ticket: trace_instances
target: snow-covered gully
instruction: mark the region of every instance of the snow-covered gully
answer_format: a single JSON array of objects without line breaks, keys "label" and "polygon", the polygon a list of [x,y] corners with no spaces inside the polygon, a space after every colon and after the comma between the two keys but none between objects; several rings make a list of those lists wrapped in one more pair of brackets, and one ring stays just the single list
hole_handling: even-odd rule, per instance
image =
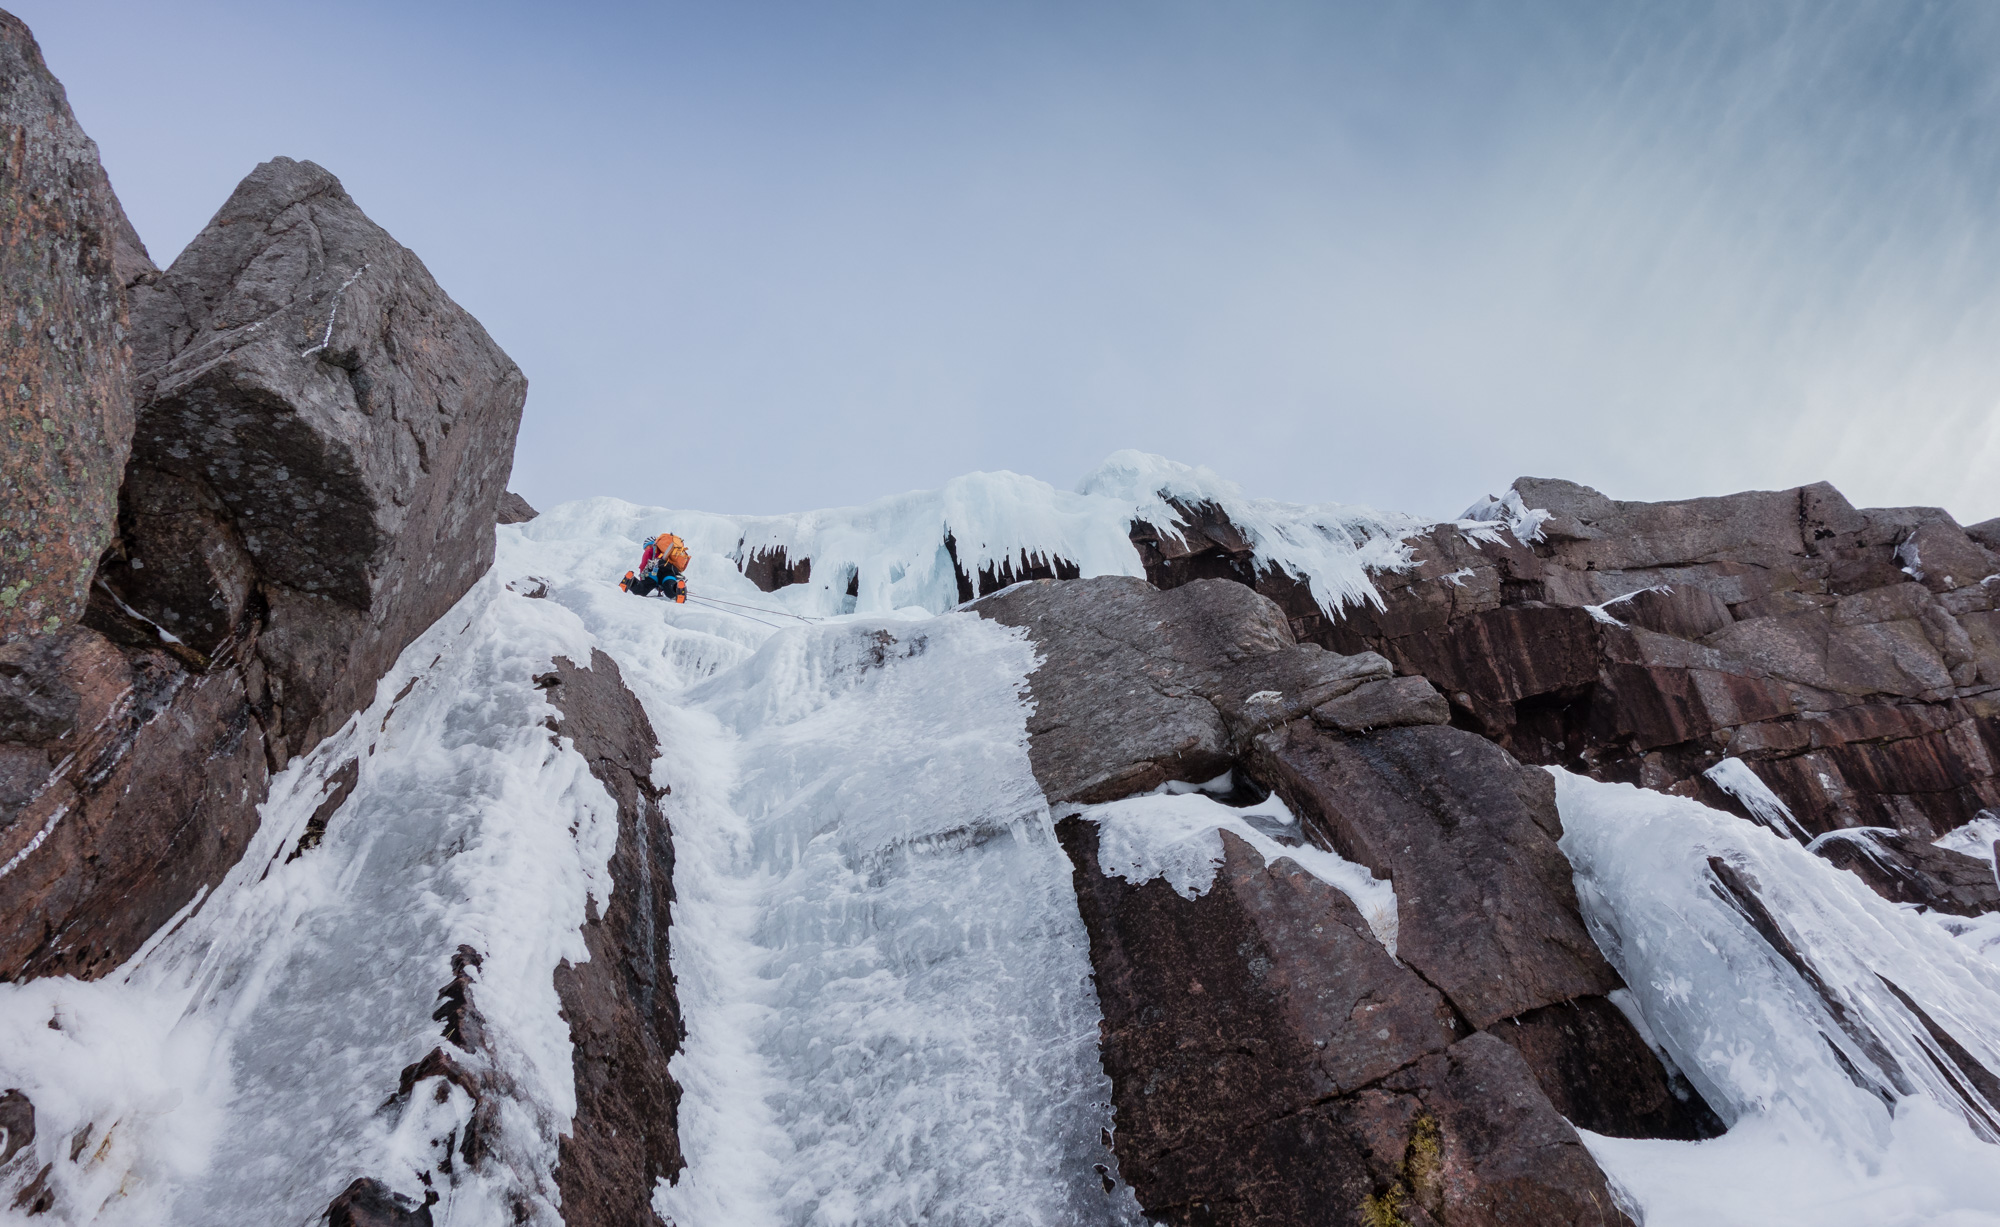
[{"label": "snow-covered gully", "polygon": [[774,633],[752,654],[742,641],[752,630],[721,616],[621,598],[605,601],[599,583],[554,590],[553,600],[572,600],[599,641],[626,658],[657,662],[627,671],[660,730],[677,854],[674,962],[689,1038],[674,1071],[684,1087],[681,1128],[690,1167],[658,1205],[677,1224],[1137,1222],[1129,1192],[1106,1193],[1095,1168],[1108,1164],[1109,1090],[1095,1052],[1096,1013],[1083,928],[1067,898],[1069,873],[1026,759],[1022,686],[1033,657],[1019,636],[969,614],[907,620],[859,618]]}]

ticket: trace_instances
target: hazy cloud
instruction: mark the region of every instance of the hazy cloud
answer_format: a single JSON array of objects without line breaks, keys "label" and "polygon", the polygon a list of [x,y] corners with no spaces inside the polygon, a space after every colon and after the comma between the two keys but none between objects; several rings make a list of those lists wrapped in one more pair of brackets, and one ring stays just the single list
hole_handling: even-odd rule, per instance
[{"label": "hazy cloud", "polygon": [[532,379],[514,484],[538,504],[596,493],[723,510],[768,511],[859,501],[977,468],[1012,468],[1067,486],[1115,447],[1138,447],[1217,467],[1254,493],[1451,513],[1521,473],[1568,476],[1626,498],[1674,497],[1831,478],[1860,503],[1942,503],[1967,521],[2000,514],[2000,11],[1979,3],[1626,5],[774,4],[287,4],[268,1],[18,0],[157,259],[171,259],[255,161],[281,153],[322,162],[486,324]]}]

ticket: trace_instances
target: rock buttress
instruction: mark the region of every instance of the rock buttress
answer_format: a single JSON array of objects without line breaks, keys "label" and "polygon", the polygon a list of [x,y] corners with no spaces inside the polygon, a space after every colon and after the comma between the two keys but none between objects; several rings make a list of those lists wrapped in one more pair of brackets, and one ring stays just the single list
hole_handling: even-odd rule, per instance
[{"label": "rock buttress", "polygon": [[[1889,828],[1925,843],[2000,805],[2000,536],[1989,524],[1963,529],[1941,508],[1856,509],[1829,484],[1664,503],[1619,502],[1573,482],[1524,478],[1514,484],[1525,506],[1551,513],[1527,544],[1497,526],[1482,542],[1445,523],[1413,538],[1414,566],[1374,576],[1384,605],[1348,607],[1329,619],[1299,579],[1255,564],[1252,549],[1216,507],[1182,507],[1184,542],[1141,523],[1132,528],[1151,580],[1165,588],[1217,576],[1251,586],[1280,603],[1296,636],[1341,652],[1377,652],[1404,674],[1426,678],[1448,701],[1451,722],[1492,739],[1519,759],[1683,795],[1747,816],[1746,806],[1703,774],[1727,756],[1743,760],[1813,836],[1850,828]],[[1911,903],[1923,875],[1874,873],[1869,880]],[[1950,910],[1965,905],[1940,894],[1934,905]]]},{"label": "rock buttress", "polygon": [[684,1165],[676,1126],[680,1090],[667,1067],[682,1040],[680,1010],[668,960],[673,864],[672,837],[650,778],[658,748],[654,731],[638,699],[625,687],[615,661],[595,650],[588,669],[558,657],[554,672],[539,679],[562,714],[558,733],[570,738],[619,806],[619,835],[610,863],[611,894],[602,915],[593,906],[584,930],[589,962],[559,965],[555,982],[571,1031],[578,1106],[570,1135],[562,1138],[557,1176],[565,1222],[582,1227],[655,1227],[651,1198],[658,1180],[675,1180]]},{"label": "rock buttress", "polygon": [[[1047,796],[1070,814],[1057,829],[1071,860],[1105,1018],[1102,1056],[1114,1087],[1118,1163],[1148,1212],[1174,1223],[1498,1222],[1519,1205],[1545,1222],[1623,1223],[1602,1176],[1553,1101],[1579,1112],[1591,1127],[1628,1136],[1700,1137],[1717,1131],[1712,1116],[1677,1096],[1668,1073],[1605,995],[1620,983],[1589,939],[1577,910],[1547,777],[1474,735],[1442,726],[1443,701],[1421,678],[1394,678],[1379,655],[1345,657],[1293,641],[1283,611],[1242,584],[1200,580],[1165,593],[1132,579],[1027,584],[976,603],[973,610],[1028,631],[1044,661],[1031,677],[1030,760]],[[1284,858],[1270,864],[1228,834],[1214,886],[1190,900],[1158,880],[1135,886],[1101,872],[1088,805],[1145,791],[1168,779],[1206,779],[1232,767],[1255,784],[1279,788],[1304,819],[1307,836],[1397,882],[1401,961],[1388,955],[1346,897]]]},{"label": "rock buttress", "polygon": [[[93,344],[103,361],[33,393],[50,415],[86,401],[94,412],[61,428],[99,432],[93,480],[124,465],[113,538],[83,606],[82,623],[0,645],[0,965],[0,980],[105,973],[235,863],[254,830],[268,775],[310,748],[371,700],[377,677],[488,568],[525,387],[519,371],[409,253],[366,218],[325,170],[282,158],[259,167],[165,274],[152,270],[105,187],[90,246],[85,217],[34,241],[81,260],[102,336],[61,335],[73,367]],[[33,181],[14,180],[4,202],[18,225],[52,225]],[[42,490],[50,453],[9,448],[7,477]],[[40,69],[24,30],[12,24],[16,91]],[[136,410],[119,370],[128,280]],[[103,491],[68,489],[63,514],[84,524]],[[48,111],[41,128],[56,133],[68,114]],[[60,103],[60,87],[43,81],[39,96]]]},{"label": "rock buttress", "polygon": [[27,26],[11,14],[0,12],[0,295],[4,295],[6,326],[0,334],[0,427],[4,432],[5,497],[0,499],[0,643],[55,632],[81,618],[97,560],[114,535],[117,492],[133,434],[132,371],[125,278],[153,272],[112,190],[94,145],[77,123]]}]

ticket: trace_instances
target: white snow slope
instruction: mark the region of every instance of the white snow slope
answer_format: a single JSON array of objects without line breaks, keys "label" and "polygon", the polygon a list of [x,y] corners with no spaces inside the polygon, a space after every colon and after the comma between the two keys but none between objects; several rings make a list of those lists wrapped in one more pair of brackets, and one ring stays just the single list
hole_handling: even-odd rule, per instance
[{"label": "white snow slope", "polygon": [[[310,1224],[355,1176],[373,1176],[416,1198],[433,1189],[439,1225],[557,1222],[556,1141],[574,1109],[571,1056],[551,977],[559,960],[582,961],[585,900],[606,893],[616,809],[574,748],[543,725],[556,714],[530,680],[559,655],[587,664],[593,646],[614,656],[656,726],[676,859],[671,955],[689,1036],[675,1064],[688,1169],[654,1203],[676,1227],[922,1223],[1136,1223],[1143,1220],[1100,1137],[1111,1123],[1084,932],[1025,746],[1025,681],[1035,655],[1020,633],[958,611],[946,533],[967,568],[1055,554],[1094,574],[1140,574],[1129,521],[1172,522],[1165,499],[1219,502],[1270,564],[1307,578],[1326,606],[1372,598],[1368,572],[1404,565],[1415,520],[1333,505],[1303,508],[1251,499],[1207,471],[1122,452],[1069,494],[1012,474],[984,474],[857,508],[781,517],[726,517],[591,499],[500,530],[496,567],[382,679],[374,705],[276,779],[244,862],[111,978],[0,985],[0,1084],[27,1092],[39,1112],[29,1171],[46,1166],[55,1208],[33,1224]],[[2000,1224],[2000,1148],[1975,1135],[1906,1009],[1871,975],[1889,976],[1969,1053],[2000,1063],[2000,973],[1980,941],[1882,901],[1793,842],[1693,803],[1561,777],[1565,840],[1593,932],[1633,987],[1626,1005],[1734,1127],[1707,1144],[1586,1140],[1646,1224]],[[1233,810],[1181,790],[1094,809],[1127,877],[1166,875],[1186,894],[1205,887],[1222,827],[1259,841],[1289,814]],[[462,1062],[509,1087],[493,1162],[445,1165],[471,1100],[438,1078],[394,1101],[399,1072],[441,1042],[431,1014],[461,942],[484,954],[472,990],[490,1045]],[[1750,872],[1779,922],[1886,1049],[1867,1052],[1706,883],[1709,855]],[[669,528],[689,540],[694,603],[631,599],[614,587],[646,536]],[[1393,951],[1395,896],[1356,867],[1324,855],[1307,867],[1355,896]],[[813,561],[813,582],[762,594],[734,561],[775,545]],[[353,759],[359,782],[315,849],[290,857],[332,774]],[[1459,522],[1469,536],[1538,523],[1510,491]],[[1881,1097],[1847,1079],[1827,1044],[1875,1075]]]}]

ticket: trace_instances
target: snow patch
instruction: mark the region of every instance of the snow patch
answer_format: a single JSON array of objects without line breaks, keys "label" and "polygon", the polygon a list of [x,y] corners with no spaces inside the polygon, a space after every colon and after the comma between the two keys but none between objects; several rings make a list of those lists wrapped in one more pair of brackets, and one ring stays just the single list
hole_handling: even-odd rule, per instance
[{"label": "snow patch", "polygon": [[1255,805],[1239,809],[1224,805],[1199,790],[1163,790],[1081,809],[1078,815],[1097,824],[1099,835],[1098,861],[1103,872],[1136,885],[1161,877],[1184,898],[1195,899],[1211,889],[1224,855],[1221,833],[1226,831],[1250,844],[1268,863],[1287,858],[1352,899],[1374,935],[1393,957],[1396,951],[1397,909],[1393,883],[1332,852],[1300,841],[1298,820],[1275,793]]},{"label": "snow patch", "polygon": [[1982,809],[1977,817],[1934,841],[1935,846],[1984,860],[1993,861],[1995,843],[2000,840],[2000,816]]},{"label": "snow patch", "polygon": [[1993,1184],[2000,1171],[1993,1146],[1975,1140],[1957,1117],[1925,1099],[1899,1103],[1882,1146],[1867,1162],[1858,1162],[1825,1144],[1812,1123],[1784,1114],[1745,1120],[1723,1137],[1699,1143],[1611,1138],[1579,1129],[1581,1138],[1624,1199],[1639,1206],[1646,1227],[2000,1227]]}]

